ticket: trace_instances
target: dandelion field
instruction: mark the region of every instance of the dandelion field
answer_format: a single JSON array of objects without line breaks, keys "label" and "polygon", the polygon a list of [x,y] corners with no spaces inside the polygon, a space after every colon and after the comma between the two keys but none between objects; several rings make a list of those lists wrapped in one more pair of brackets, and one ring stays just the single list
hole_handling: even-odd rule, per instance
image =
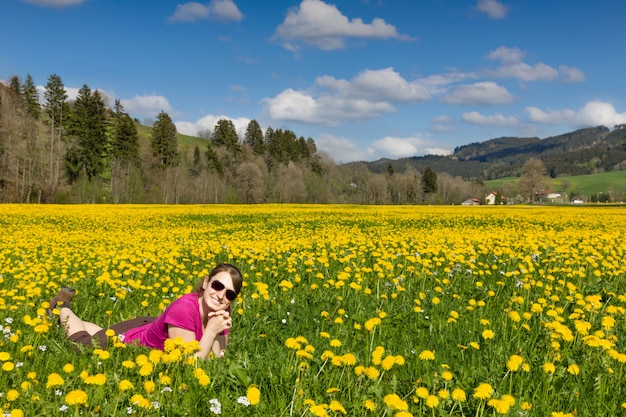
[{"label": "dandelion field", "polygon": [[[215,415],[312,416],[573,416],[622,415],[626,410],[626,265],[625,259],[626,211],[617,207],[506,207],[240,206],[43,206],[0,205],[0,411],[7,416],[61,415],[92,416],[208,416]],[[193,345],[170,343],[163,352],[120,345],[112,334],[106,347],[75,352],[58,325],[44,313],[50,299],[63,284],[78,289],[71,307],[83,318],[103,326],[141,315],[158,315],[166,305],[188,291],[219,262],[230,262],[241,268],[245,282],[239,298],[232,306],[233,326],[224,360],[193,361]]]}]

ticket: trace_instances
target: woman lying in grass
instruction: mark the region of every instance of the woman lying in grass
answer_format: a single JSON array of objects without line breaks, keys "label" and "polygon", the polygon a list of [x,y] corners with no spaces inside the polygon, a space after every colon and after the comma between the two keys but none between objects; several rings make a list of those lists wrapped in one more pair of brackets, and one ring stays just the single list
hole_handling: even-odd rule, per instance
[{"label": "woman lying in grass", "polygon": [[[200,349],[195,355],[205,360],[211,352],[217,357],[223,357],[227,344],[229,331],[232,325],[232,319],[230,313],[230,305],[237,297],[242,287],[243,279],[239,270],[231,264],[220,264],[198,283],[195,291],[182,296],[172,303],[157,317],[140,317],[119,323],[110,327],[123,343],[139,345],[162,350],[167,339],[181,338],[186,342],[198,340]],[[49,313],[58,308],[60,322],[64,327],[67,338],[74,343],[90,346],[96,344],[101,347],[106,346],[107,330],[98,325],[81,319],[71,310],[71,301],[75,293],[74,288],[62,287],[60,291],[50,302]]]}]

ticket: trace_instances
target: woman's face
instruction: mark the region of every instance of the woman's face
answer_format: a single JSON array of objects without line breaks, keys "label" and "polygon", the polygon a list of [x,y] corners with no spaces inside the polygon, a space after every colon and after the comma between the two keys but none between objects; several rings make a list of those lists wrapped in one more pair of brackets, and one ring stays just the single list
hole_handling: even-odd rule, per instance
[{"label": "woman's face", "polygon": [[211,279],[207,278],[203,284],[204,291],[202,296],[209,309],[214,311],[225,310],[230,306],[231,301],[228,297],[236,296],[231,276],[228,272],[222,271],[217,274]]}]

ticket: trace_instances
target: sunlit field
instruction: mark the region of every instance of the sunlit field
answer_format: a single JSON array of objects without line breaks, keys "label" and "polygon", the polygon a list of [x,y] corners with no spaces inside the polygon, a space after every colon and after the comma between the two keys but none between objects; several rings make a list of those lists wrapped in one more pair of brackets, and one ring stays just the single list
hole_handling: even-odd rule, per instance
[{"label": "sunlit field", "polygon": [[[254,416],[607,416],[622,415],[626,409],[626,264],[625,259],[626,210],[613,207],[390,207],[296,206],[26,206],[0,205],[0,411],[7,416],[65,415],[84,416]],[[106,347],[75,352],[55,320],[45,315],[49,300],[63,284],[78,289],[71,306],[83,318],[104,326],[141,315],[158,315],[166,305],[193,288],[220,261],[236,264],[245,276],[245,286],[232,308],[233,324],[225,359],[193,361],[194,344],[170,343],[164,352],[121,345],[112,334]]]}]

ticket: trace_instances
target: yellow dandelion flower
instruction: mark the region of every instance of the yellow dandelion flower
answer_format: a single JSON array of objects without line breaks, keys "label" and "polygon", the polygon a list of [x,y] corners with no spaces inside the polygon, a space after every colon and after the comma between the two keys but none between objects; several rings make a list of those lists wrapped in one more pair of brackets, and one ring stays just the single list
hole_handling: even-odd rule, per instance
[{"label": "yellow dandelion flower", "polygon": [[429,390],[425,387],[421,386],[416,389],[415,394],[418,397],[424,399],[428,397],[430,393],[429,394]]},{"label": "yellow dandelion flower", "polygon": [[493,331],[494,330],[487,329],[482,332],[482,338],[486,340],[489,340],[494,338],[495,334]]},{"label": "yellow dandelion flower", "polygon": [[18,391],[14,389],[11,389],[7,391],[6,396],[7,400],[10,401],[14,401],[19,398],[20,395]]},{"label": "yellow dandelion flower", "polygon": [[15,369],[15,366],[13,362],[9,361],[2,363],[2,370],[6,372],[9,372]]},{"label": "yellow dandelion flower", "polygon": [[320,357],[322,360],[326,360],[331,359],[336,356],[335,355],[332,351],[328,350],[327,350],[323,352]]},{"label": "yellow dandelion flower", "polygon": [[124,379],[119,382],[118,387],[119,391],[123,392],[126,391],[130,390],[134,388],[134,385],[128,380]]},{"label": "yellow dandelion flower", "polygon": [[395,357],[390,355],[388,355],[383,359],[381,363],[381,367],[385,370],[390,370],[393,366],[395,363]]},{"label": "yellow dandelion flower", "polygon": [[145,381],[143,386],[145,391],[149,394],[154,392],[156,388],[156,384],[152,381],[150,380],[146,380],[148,381]]},{"label": "yellow dandelion flower", "polygon": [[439,404],[439,399],[437,396],[433,395],[428,395],[426,399],[425,400],[426,406],[430,408],[436,408]]},{"label": "yellow dandelion flower", "polygon": [[364,324],[364,327],[367,332],[372,332],[376,326],[380,325],[381,323],[381,319],[377,317],[367,320]]},{"label": "yellow dandelion flower", "polygon": [[376,407],[376,405],[374,401],[367,399],[363,401],[363,404],[364,408],[370,411],[375,411]]},{"label": "yellow dandelion flower", "polygon": [[448,381],[452,380],[453,376],[453,373],[450,371],[446,370],[441,373],[441,377],[446,381]]},{"label": "yellow dandelion flower", "polygon": [[380,371],[374,367],[368,367],[365,372],[366,375],[368,379],[372,380],[377,379],[380,375]]},{"label": "yellow dandelion flower", "polygon": [[382,361],[382,355],[383,357],[385,351],[384,347],[380,346],[377,346],[372,353],[372,363],[375,365],[380,365]]},{"label": "yellow dandelion flower", "polygon": [[[164,353],[163,351],[155,349],[154,349],[149,352],[148,357],[149,361],[154,364],[158,364],[160,361]],[[172,353],[177,349],[171,349],[173,350],[169,352],[171,359]]]},{"label": "yellow dandelion flower", "polygon": [[569,373],[573,375],[577,375],[580,373],[580,369],[578,365],[576,364],[572,364],[568,366],[567,371]]},{"label": "yellow dandelion flower", "polygon": [[148,376],[152,374],[153,370],[153,364],[148,362],[140,366],[139,373],[141,376]]},{"label": "yellow dandelion flower", "polygon": [[507,362],[506,366],[511,372],[515,372],[519,370],[520,366],[523,362],[524,360],[521,356],[517,355],[512,355]]},{"label": "yellow dandelion flower", "polygon": [[456,401],[462,402],[466,401],[466,394],[464,390],[460,388],[455,388],[457,389],[454,389],[451,395],[451,398]]},{"label": "yellow dandelion flower", "polygon": [[326,404],[314,404],[309,409],[312,414],[317,417],[327,417],[329,416],[326,410],[329,406]]},{"label": "yellow dandelion flower", "polygon": [[346,410],[340,402],[336,400],[332,400],[329,405],[329,409],[332,411],[337,412],[335,413],[347,414]]},{"label": "yellow dandelion flower", "polygon": [[131,404],[133,404],[141,408],[147,409],[152,407],[151,401],[139,394],[136,394],[131,397]]},{"label": "yellow dandelion flower", "polygon": [[251,405],[255,405],[259,404],[260,400],[260,396],[261,394],[259,388],[255,385],[250,385],[247,389],[246,394],[246,398],[247,398]]},{"label": "yellow dandelion flower", "polygon": [[68,393],[65,397],[65,403],[69,405],[85,405],[87,404],[88,396],[86,392],[82,390],[73,390]]},{"label": "yellow dandelion flower", "polygon": [[285,342],[285,346],[290,349],[297,350],[301,349],[301,346],[295,338],[288,338]]},{"label": "yellow dandelion flower", "polygon": [[66,373],[72,373],[75,369],[73,365],[74,364],[68,363],[63,366],[63,371]]},{"label": "yellow dandelion flower", "polygon": [[506,414],[510,411],[511,405],[507,402],[500,399],[491,399],[486,403],[490,406],[499,414]]},{"label": "yellow dandelion flower", "polygon": [[404,411],[408,410],[408,404],[403,400],[396,394],[389,394],[385,396],[383,400],[386,405],[390,408],[394,410]]},{"label": "yellow dandelion flower", "polygon": [[130,360],[126,360],[122,362],[122,366],[126,368],[131,369],[135,367],[136,366],[135,362],[134,362]]},{"label": "yellow dandelion flower", "polygon": [[355,355],[351,353],[347,353],[341,356],[342,365],[343,364],[348,366],[352,366],[356,364],[357,360]]},{"label": "yellow dandelion flower", "polygon": [[542,367],[541,367],[545,373],[549,374],[553,374],[556,370],[556,368],[552,362],[548,362],[544,363]]},{"label": "yellow dandelion flower", "polygon": [[433,351],[429,350],[424,350],[420,353],[419,358],[420,360],[425,361],[431,361],[435,359],[435,355]]},{"label": "yellow dandelion flower", "polygon": [[35,325],[34,330],[35,332],[40,334],[48,332],[49,328],[50,327],[46,324],[42,324]]},{"label": "yellow dandelion flower", "polygon": [[487,383],[482,383],[477,387],[475,388],[473,396],[475,398],[483,400],[490,398],[493,392],[493,389],[491,385]]},{"label": "yellow dandelion flower", "polygon": [[58,387],[59,386],[63,385],[65,381],[64,380],[59,374],[55,373],[52,373],[48,375],[48,376],[46,384],[46,388]]},{"label": "yellow dandelion flower", "polygon": [[330,346],[333,347],[341,347],[342,345],[341,341],[337,339],[334,339],[330,341]]},{"label": "yellow dandelion flower", "polygon": [[508,315],[508,316],[513,322],[517,322],[521,321],[521,318],[520,314],[516,311],[510,311]]}]

